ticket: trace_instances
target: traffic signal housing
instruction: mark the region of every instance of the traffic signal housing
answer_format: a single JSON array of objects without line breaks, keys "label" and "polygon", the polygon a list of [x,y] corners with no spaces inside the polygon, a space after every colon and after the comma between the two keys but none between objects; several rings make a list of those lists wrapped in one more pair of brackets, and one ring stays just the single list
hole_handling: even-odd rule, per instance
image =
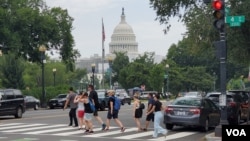
[{"label": "traffic signal housing", "polygon": [[215,28],[221,32],[225,31],[224,30],[225,24],[225,15],[224,4],[224,0],[213,0],[212,5],[212,6],[214,10],[213,15],[215,19],[213,24]]}]

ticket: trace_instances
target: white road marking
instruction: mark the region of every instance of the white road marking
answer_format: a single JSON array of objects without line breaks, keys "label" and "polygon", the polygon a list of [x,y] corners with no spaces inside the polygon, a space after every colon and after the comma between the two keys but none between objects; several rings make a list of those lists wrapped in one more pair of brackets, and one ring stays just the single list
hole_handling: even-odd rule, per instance
[{"label": "white road marking", "polygon": [[193,135],[191,134],[196,134],[196,132],[179,132],[181,133],[170,134],[172,135],[167,135],[166,138],[162,135],[160,134],[158,135],[163,137],[160,137],[152,139],[148,139],[153,141],[166,140],[171,140],[185,137],[186,136]]},{"label": "white road marking", "polygon": [[38,131],[30,132],[22,133],[25,134],[40,134],[52,132],[63,131],[68,130],[72,130],[72,127],[62,127],[64,128],[59,128],[47,130]]},{"label": "white road marking", "polygon": [[29,128],[22,129],[10,130],[6,130],[1,132],[11,132],[9,133],[14,132],[21,132],[25,131],[36,130],[50,128],[56,127],[60,127],[60,128],[64,126],[64,127],[66,126],[62,124],[60,125],[61,124],[58,125],[44,126]]},{"label": "white road marking", "polygon": [[24,124],[22,123],[8,123],[6,124],[0,124],[0,127],[6,126],[10,126]]},{"label": "white road marking", "polygon": [[14,129],[18,128],[22,128],[35,126],[46,125],[44,124],[30,124],[28,125],[21,125],[8,127],[1,127],[0,130]]},{"label": "white road marking", "polygon": [[141,137],[148,136],[153,134],[153,131],[149,131],[145,132],[138,132],[134,134],[124,136],[116,137],[114,138],[121,139],[132,139]]},{"label": "white road marking", "polygon": [[[120,129],[116,131],[104,131],[104,133],[100,133],[96,134],[94,132],[94,134],[82,136],[83,137],[100,137],[112,135],[118,134],[122,134],[122,131],[121,133]],[[126,129],[125,132],[137,131],[139,129],[135,128],[128,128],[130,129]]]}]

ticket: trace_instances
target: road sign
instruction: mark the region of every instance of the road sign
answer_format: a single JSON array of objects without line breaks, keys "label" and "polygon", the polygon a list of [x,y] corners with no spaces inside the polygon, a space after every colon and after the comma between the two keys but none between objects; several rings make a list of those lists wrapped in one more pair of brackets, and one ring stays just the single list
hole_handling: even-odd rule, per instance
[{"label": "road sign", "polygon": [[231,27],[236,26],[241,26],[241,23],[239,22],[232,22],[234,23],[230,23],[230,25]]},{"label": "road sign", "polygon": [[241,23],[245,22],[245,16],[226,16],[225,21],[225,22],[230,24],[230,26],[240,26],[241,24]]},{"label": "road sign", "polygon": [[219,99],[219,106],[226,106],[226,94],[220,94]]}]

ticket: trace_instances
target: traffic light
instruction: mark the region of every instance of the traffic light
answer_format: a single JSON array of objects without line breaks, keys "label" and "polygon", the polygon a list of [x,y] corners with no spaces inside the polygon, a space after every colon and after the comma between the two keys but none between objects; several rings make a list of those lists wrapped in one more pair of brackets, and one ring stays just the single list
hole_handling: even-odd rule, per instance
[{"label": "traffic light", "polygon": [[213,24],[215,28],[221,32],[225,31],[224,30],[225,24],[225,15],[224,4],[224,0],[213,0],[212,5],[212,6],[214,10],[213,15],[215,19],[214,23]]}]

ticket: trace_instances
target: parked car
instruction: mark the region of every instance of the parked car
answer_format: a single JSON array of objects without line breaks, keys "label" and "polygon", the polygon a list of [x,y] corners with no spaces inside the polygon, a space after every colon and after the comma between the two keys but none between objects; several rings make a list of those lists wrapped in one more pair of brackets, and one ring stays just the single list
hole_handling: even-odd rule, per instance
[{"label": "parked car", "polygon": [[221,115],[219,107],[214,104],[210,99],[199,97],[179,97],[172,102],[172,104],[168,105],[165,110],[164,115],[164,123],[166,127],[168,130],[172,130],[174,126],[183,126],[198,127],[202,129],[202,131],[207,131],[212,127],[219,125],[220,121],[220,115]]},{"label": "parked car", "polygon": [[121,105],[124,105],[126,103],[129,105],[131,105],[131,101],[132,101],[131,97],[125,92],[118,92],[120,93],[116,93],[115,96],[121,101]]},{"label": "parked car", "polygon": [[30,109],[31,108],[35,110],[38,110],[40,106],[40,100],[32,96],[25,96],[25,101],[26,109]]},{"label": "parked car", "polygon": [[158,92],[156,91],[142,91],[140,95],[140,99],[147,100],[148,98],[148,94],[150,93],[154,94],[158,94]]},{"label": "parked car", "polygon": [[14,118],[22,118],[22,116],[25,111],[25,102],[24,97],[19,89],[0,89],[0,116],[4,116],[13,115],[16,117]]},{"label": "parked car", "polygon": [[48,104],[49,104],[50,109],[54,109],[55,107],[59,107],[63,108],[65,104],[67,97],[68,94],[59,94],[58,96],[52,99],[50,99]]},{"label": "parked car", "polygon": [[184,96],[187,97],[201,97],[202,96],[202,92],[196,91],[192,91],[190,92],[186,92]]},{"label": "parked car", "polygon": [[108,102],[109,96],[108,98],[107,91],[105,90],[96,90],[97,94],[98,94],[98,98],[100,105],[100,109],[98,110],[104,111],[106,107],[107,109],[108,107]]},{"label": "parked car", "polygon": [[[226,102],[227,109],[227,113],[228,123],[231,125],[237,125],[241,123],[241,120],[246,121],[248,121],[250,117],[250,100],[249,93],[248,91],[240,90],[231,90],[227,92],[227,104]],[[219,104],[219,97],[221,93],[219,92],[211,92],[206,95],[206,97],[210,99],[216,103],[218,106]]]}]

